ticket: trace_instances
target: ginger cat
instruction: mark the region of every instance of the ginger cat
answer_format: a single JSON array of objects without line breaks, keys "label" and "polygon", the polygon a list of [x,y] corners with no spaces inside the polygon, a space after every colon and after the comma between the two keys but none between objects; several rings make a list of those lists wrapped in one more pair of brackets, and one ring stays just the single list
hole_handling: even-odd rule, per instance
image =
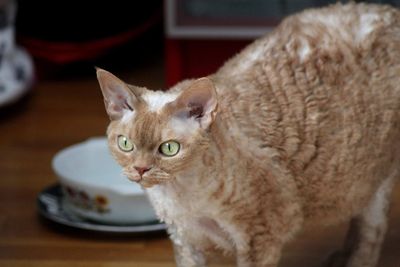
[{"label": "ginger cat", "polygon": [[219,250],[235,255],[239,267],[278,267],[282,249],[302,228],[304,224],[330,224],[352,219],[345,250],[331,261],[331,266],[362,267],[376,267],[387,226],[387,215],[391,191],[399,177],[400,155],[400,11],[388,6],[353,4],[339,4],[319,9],[311,9],[287,18],[271,33],[256,41],[230,60],[215,73],[205,78],[183,81],[167,91],[152,91],[145,88],[128,85],[107,71],[98,68],[97,75],[111,122],[107,130],[110,149],[128,177],[145,188],[158,216],[166,223],[175,248],[177,267],[206,266],[208,252]]}]

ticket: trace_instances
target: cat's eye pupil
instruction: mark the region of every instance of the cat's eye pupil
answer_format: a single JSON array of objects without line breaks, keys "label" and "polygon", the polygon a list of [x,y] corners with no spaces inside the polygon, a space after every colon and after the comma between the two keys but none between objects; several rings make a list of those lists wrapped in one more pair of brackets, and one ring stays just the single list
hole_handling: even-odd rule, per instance
[{"label": "cat's eye pupil", "polygon": [[119,136],[118,137],[118,145],[121,150],[125,152],[128,152],[133,150],[133,145],[131,141],[126,137],[122,135],[121,135]]},{"label": "cat's eye pupil", "polygon": [[170,156],[174,156],[179,153],[180,148],[180,144],[178,142],[174,141],[168,141],[163,143],[162,143],[159,148],[159,151],[162,155],[172,157]]}]

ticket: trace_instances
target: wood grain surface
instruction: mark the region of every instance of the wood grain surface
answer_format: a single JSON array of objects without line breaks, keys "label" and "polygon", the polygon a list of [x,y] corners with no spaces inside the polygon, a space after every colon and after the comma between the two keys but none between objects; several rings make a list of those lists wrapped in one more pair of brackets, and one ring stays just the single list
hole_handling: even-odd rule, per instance
[{"label": "wood grain surface", "polygon": [[[141,237],[93,233],[82,231],[48,222],[38,215],[36,204],[37,194],[44,188],[55,183],[57,179],[51,168],[51,160],[55,153],[63,148],[91,137],[104,135],[108,120],[104,110],[102,97],[94,74],[89,77],[38,82],[33,89],[31,94],[18,104],[0,110],[0,266],[25,266],[96,267],[103,266],[112,267],[116,266],[143,267],[174,267],[172,246],[166,235],[145,236]],[[329,254],[340,247],[346,228],[345,224],[331,227],[307,229],[285,249],[281,267],[317,267]],[[396,187],[392,206],[390,228],[383,251],[380,266],[385,267],[400,267],[400,186]],[[162,64],[155,63],[140,69],[122,73],[122,77],[129,82],[157,89],[163,86]],[[216,258],[211,266],[234,266],[233,261],[228,258]]]}]

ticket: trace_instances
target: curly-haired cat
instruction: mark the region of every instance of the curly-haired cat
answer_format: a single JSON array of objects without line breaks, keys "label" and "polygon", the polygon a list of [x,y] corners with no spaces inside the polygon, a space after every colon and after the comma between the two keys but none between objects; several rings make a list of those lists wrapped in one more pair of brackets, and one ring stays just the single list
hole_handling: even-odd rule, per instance
[{"label": "curly-haired cat", "polygon": [[181,267],[205,266],[208,252],[218,249],[236,255],[237,267],[274,267],[278,265],[283,246],[300,231],[304,224],[330,224],[352,219],[347,242],[341,256],[336,258],[335,266],[360,267],[373,267],[377,264],[387,225],[387,213],[392,188],[399,177],[400,155],[400,11],[385,5],[347,4],[339,4],[320,9],[313,9],[288,17],[270,34],[256,41],[230,60],[214,74],[197,80],[185,80],[167,91],[153,91],[140,87],[128,85],[107,71],[98,69],[97,75],[105,100],[106,109],[111,119],[108,131],[110,149],[128,177],[145,187],[159,217],[166,222],[172,240],[175,246],[177,265]]}]

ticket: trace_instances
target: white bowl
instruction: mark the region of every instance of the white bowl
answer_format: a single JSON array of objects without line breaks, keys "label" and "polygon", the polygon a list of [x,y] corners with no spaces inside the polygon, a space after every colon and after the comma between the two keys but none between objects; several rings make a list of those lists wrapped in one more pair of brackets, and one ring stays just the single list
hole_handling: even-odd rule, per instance
[{"label": "white bowl", "polygon": [[128,180],[122,173],[122,169],[114,160],[109,151],[106,138],[103,137],[99,138],[92,138],[86,141],[66,148],[57,153],[53,159],[52,166],[56,174],[57,174],[65,196],[65,201],[67,208],[76,214],[84,218],[100,222],[111,224],[135,224],[148,222],[157,220],[155,213],[145,193],[139,185]]}]

